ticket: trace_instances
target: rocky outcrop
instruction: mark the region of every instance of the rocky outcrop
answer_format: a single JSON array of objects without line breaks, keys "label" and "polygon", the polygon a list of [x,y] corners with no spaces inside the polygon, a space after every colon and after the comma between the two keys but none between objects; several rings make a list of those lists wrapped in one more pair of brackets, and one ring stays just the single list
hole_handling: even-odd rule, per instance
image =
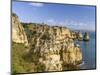
[{"label": "rocky outcrop", "polygon": [[81,32],[78,32],[77,34],[77,38],[80,42],[81,41],[83,40],[83,36]]},{"label": "rocky outcrop", "polygon": [[76,65],[81,63],[82,61],[82,53],[80,49],[80,47],[74,46],[74,44],[73,43],[69,43],[67,48],[66,46],[65,49],[64,48],[62,55],[63,53],[63,58],[64,64],[69,65]]},{"label": "rocky outcrop", "polygon": [[88,32],[85,32],[83,40],[85,41],[89,41],[89,36]]},{"label": "rocky outcrop", "polygon": [[21,25],[17,15],[16,14],[12,14],[12,41],[18,43],[23,43],[27,46],[28,46],[28,42],[26,34],[22,25]]},{"label": "rocky outcrop", "polygon": [[71,31],[71,37],[73,40],[84,41],[89,41],[90,37],[89,39],[89,33],[87,32],[86,31],[83,35],[83,33],[79,31],[77,32]]}]

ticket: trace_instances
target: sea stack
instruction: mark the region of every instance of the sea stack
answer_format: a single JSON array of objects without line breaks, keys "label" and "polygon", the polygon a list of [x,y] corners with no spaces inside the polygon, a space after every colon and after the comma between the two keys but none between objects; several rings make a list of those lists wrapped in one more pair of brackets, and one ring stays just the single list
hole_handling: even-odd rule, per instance
[{"label": "sea stack", "polygon": [[78,36],[77,37],[79,41],[82,41],[83,40],[83,36],[81,32],[78,32]]},{"label": "sea stack", "polygon": [[83,41],[89,41],[89,36],[88,32],[85,32],[84,36]]}]

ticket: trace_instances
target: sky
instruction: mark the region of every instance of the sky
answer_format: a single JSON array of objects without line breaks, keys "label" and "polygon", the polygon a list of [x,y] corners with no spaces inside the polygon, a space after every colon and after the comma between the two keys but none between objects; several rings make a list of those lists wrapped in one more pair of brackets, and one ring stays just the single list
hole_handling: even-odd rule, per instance
[{"label": "sky", "polygon": [[51,25],[65,26],[72,29],[81,30],[86,30],[95,31],[95,15],[96,13],[95,8],[96,10],[95,6],[87,6],[79,5],[63,4],[48,3],[44,3],[28,2],[19,2],[13,1],[12,4],[12,12],[17,14],[21,22],[26,22],[30,23],[28,22],[37,23],[43,23]]}]

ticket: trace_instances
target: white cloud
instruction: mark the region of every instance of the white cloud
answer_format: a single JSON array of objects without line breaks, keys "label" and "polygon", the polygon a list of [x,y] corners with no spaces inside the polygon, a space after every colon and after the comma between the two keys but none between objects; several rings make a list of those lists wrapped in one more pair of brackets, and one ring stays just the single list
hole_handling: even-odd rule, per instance
[{"label": "white cloud", "polygon": [[42,3],[30,3],[28,4],[36,7],[41,7],[45,5]]},{"label": "white cloud", "polygon": [[63,24],[63,22],[58,22],[54,19],[48,19],[46,22],[46,24],[48,24],[52,26],[58,25],[56,26],[62,26]]},{"label": "white cloud", "polygon": [[71,20],[62,21],[56,22],[57,21],[53,19],[49,19],[45,22],[48,24],[54,25],[63,26],[73,27],[77,27],[78,26],[79,27],[86,26],[86,24],[82,22],[79,22]]},{"label": "white cloud", "polygon": [[66,20],[65,23],[69,28],[79,29],[86,30],[95,30],[95,23],[94,22],[90,22],[89,20],[89,22],[85,22],[72,20]]},{"label": "white cloud", "polygon": [[72,20],[66,20],[65,23],[66,24],[69,26],[87,26],[87,24],[83,22]]},{"label": "white cloud", "polygon": [[48,19],[47,22],[50,23],[54,23],[54,19]]},{"label": "white cloud", "polygon": [[45,23],[53,26],[54,25],[61,26],[65,26],[69,28],[74,29],[87,30],[95,30],[95,24],[90,22],[86,22],[80,21],[70,20],[60,21],[58,22],[54,19],[48,19]]}]

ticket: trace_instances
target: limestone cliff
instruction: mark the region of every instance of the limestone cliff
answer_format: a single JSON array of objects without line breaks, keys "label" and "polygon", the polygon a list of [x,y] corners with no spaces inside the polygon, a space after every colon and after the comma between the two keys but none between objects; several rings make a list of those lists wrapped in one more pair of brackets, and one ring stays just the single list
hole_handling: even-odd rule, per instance
[{"label": "limestone cliff", "polygon": [[[28,24],[27,27],[28,31],[30,31],[30,33],[33,32],[33,35],[31,35],[30,48],[30,49],[29,53],[34,56],[30,56],[33,57],[33,61],[39,65],[42,64],[40,65],[44,66],[43,72],[44,71],[62,71],[63,69],[63,67],[65,64],[67,68],[67,65],[75,66],[81,63],[82,63],[82,55],[81,48],[79,46],[75,45],[74,41],[71,35],[71,31],[67,28],[66,27],[52,26],[45,25],[35,24]],[[31,25],[31,29],[30,27]]]},{"label": "limestone cliff", "polygon": [[12,41],[18,43],[24,43],[27,47],[28,43],[28,42],[26,34],[22,25],[21,25],[17,15],[16,14],[12,14]]},{"label": "limestone cliff", "polygon": [[[57,71],[68,70],[68,68],[69,64],[71,67],[74,66],[79,65],[82,61],[82,55],[81,48],[75,44],[74,39],[73,41],[74,36],[72,34],[71,30],[65,27],[57,26],[51,26],[44,24],[28,23],[22,23],[22,25],[19,21],[18,16],[17,17],[14,13],[12,16],[12,40],[17,43],[25,43],[27,46],[29,42],[29,48],[27,54],[28,57],[27,58],[32,62],[30,63],[34,63],[36,68],[36,72],[51,71]],[[67,69],[64,69],[65,66]]]}]

